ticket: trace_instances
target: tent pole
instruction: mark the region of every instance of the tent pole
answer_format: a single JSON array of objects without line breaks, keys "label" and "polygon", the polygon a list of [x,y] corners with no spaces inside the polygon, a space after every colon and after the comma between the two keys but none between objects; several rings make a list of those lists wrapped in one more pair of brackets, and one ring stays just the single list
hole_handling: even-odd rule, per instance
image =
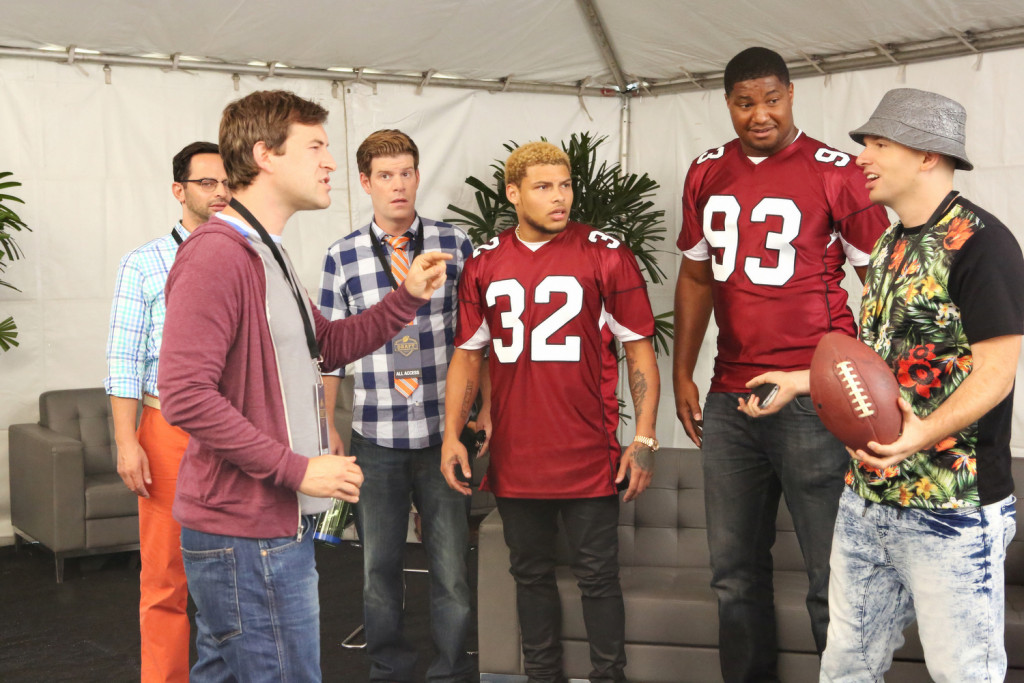
[{"label": "tent pole", "polygon": [[[35,59],[62,63],[154,67],[164,70],[196,71],[246,75],[262,77],[296,78],[335,81],[343,83],[356,82],[363,78],[374,83],[383,83],[420,86],[424,84],[424,74],[415,75],[348,69],[342,70],[293,67],[281,64],[240,64],[201,59],[179,59],[175,65],[175,58],[129,56],[77,51],[71,63],[67,52],[32,48],[20,48],[0,46],[0,58],[7,57]],[[434,74],[430,81],[429,86],[497,92],[511,92],[581,96],[608,97],[617,94],[614,88],[597,85],[574,85],[538,82],[456,78]]]},{"label": "tent pole", "polygon": [[[343,118],[345,135],[346,159],[350,159],[351,143],[352,143],[349,122],[349,110],[350,100],[348,96],[350,88],[346,87],[340,88],[342,105],[344,114]],[[356,230],[352,192],[351,162],[347,161],[345,164],[346,182],[348,197],[348,209],[349,227],[351,232]]]},{"label": "tent pole", "polygon": [[629,147],[631,122],[630,117],[630,101],[631,99],[629,95],[621,95],[620,143],[619,148],[619,162],[622,174],[628,174],[629,166]]},{"label": "tent pole", "polygon": [[588,22],[591,34],[596,42],[600,52],[620,92],[625,92],[627,85],[626,78],[622,71],[619,60],[612,46],[603,22],[593,0],[577,0],[580,8]]},{"label": "tent pole", "polygon": [[[788,63],[791,79],[911,64],[1000,50],[1019,49],[1024,46],[1024,25],[982,32],[972,32],[968,40],[966,33],[951,28],[953,35],[928,40],[886,45],[875,44],[869,49],[843,53],[821,54],[807,54],[801,51],[799,60]],[[650,81],[646,88],[653,96],[718,88],[723,83],[723,72],[717,71],[702,73],[685,72],[683,77],[658,82]]]}]

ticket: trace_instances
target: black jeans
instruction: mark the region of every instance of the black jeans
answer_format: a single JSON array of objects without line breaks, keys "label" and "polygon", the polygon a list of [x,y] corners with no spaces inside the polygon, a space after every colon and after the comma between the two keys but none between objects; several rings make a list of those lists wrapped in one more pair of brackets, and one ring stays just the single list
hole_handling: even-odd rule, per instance
[{"label": "black jeans", "polygon": [[617,528],[619,504],[617,495],[597,498],[552,500],[496,498],[503,523],[505,540],[510,550],[511,573],[516,581],[518,618],[520,622],[525,669],[531,683],[558,683],[566,680],[562,667],[561,610],[555,575],[557,516],[561,515],[570,552],[570,564],[582,594],[582,611],[590,647],[592,667],[590,681],[625,681],[624,608],[619,577]]}]

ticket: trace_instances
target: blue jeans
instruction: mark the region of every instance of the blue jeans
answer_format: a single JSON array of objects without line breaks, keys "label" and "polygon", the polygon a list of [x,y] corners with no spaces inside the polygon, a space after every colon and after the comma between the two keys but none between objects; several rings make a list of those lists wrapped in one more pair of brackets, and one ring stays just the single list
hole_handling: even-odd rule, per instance
[{"label": "blue jeans", "polygon": [[421,516],[424,547],[429,559],[431,630],[437,656],[427,671],[427,681],[463,682],[477,677],[475,663],[467,654],[465,647],[471,619],[470,592],[467,580],[468,526],[469,499],[448,486],[440,470],[440,447],[408,450],[380,447],[353,431],[351,450],[363,472],[364,478],[357,507],[360,532],[364,545],[364,620],[371,681],[412,682],[417,650],[403,633],[404,599],[404,556],[411,499]]},{"label": "blue jeans", "polygon": [[205,533],[183,527],[181,537],[183,557],[190,593],[197,607],[196,619],[198,660],[189,674],[192,683],[221,682],[295,681],[304,683],[321,680],[318,582],[312,537],[312,517],[303,517],[301,532],[294,536],[269,539],[240,538]]},{"label": "blue jeans", "polygon": [[832,619],[828,633],[828,646],[822,660],[821,681],[880,681],[890,665],[894,650],[903,644],[902,630],[916,618],[930,678],[938,682],[1003,681],[1007,665],[1004,641],[1004,617],[1005,603],[1004,564],[1006,548],[1016,531],[1014,496],[983,507],[931,510],[908,509],[869,503],[848,488],[843,494],[833,542],[830,596]]},{"label": "blue jeans", "polygon": [[737,398],[746,394],[710,393],[705,401],[702,451],[708,538],[712,571],[712,586],[718,595],[720,660],[724,681],[777,680],[777,642],[774,603],[772,549],[780,494],[785,495],[810,581],[806,602],[818,651],[823,651],[827,634],[829,559],[834,523],[849,458],[843,446],[822,425],[808,396],[799,396],[773,415],[755,419],[737,411]]}]

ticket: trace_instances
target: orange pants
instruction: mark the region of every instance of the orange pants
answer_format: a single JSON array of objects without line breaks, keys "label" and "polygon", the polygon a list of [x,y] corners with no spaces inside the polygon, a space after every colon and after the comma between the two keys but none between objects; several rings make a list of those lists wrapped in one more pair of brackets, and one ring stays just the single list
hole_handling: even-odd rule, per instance
[{"label": "orange pants", "polygon": [[141,683],[162,682],[176,682],[187,683],[189,676],[190,623],[187,614],[187,584],[180,547],[180,526],[172,517],[171,510],[175,495],[178,468],[189,437],[185,432],[168,424],[158,409],[146,405],[143,410],[137,437],[148,458],[152,483],[147,486],[150,498],[139,498],[140,553],[141,558],[140,596],[141,664]]}]

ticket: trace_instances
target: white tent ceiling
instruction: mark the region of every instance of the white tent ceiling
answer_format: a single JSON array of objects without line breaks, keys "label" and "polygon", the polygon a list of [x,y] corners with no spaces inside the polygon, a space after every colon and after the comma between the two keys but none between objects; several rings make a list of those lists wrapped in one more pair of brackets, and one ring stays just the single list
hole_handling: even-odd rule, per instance
[{"label": "white tent ceiling", "polygon": [[112,56],[143,58],[165,67],[179,54],[181,67],[203,68],[188,57],[263,70],[309,76],[311,70],[335,70],[318,76],[352,81],[358,68],[366,79],[390,82],[430,77],[431,85],[577,92],[582,84],[591,95],[637,83],[655,93],[712,85],[733,53],[756,43],[777,49],[799,73],[826,72],[885,65],[1024,45],[1024,3],[1020,0],[734,0],[424,0],[310,0],[296,3],[273,0],[144,1],[140,0],[4,0],[0,18],[0,54],[23,56],[47,47],[53,60],[68,59],[60,54],[77,45],[74,59],[118,63]]}]

